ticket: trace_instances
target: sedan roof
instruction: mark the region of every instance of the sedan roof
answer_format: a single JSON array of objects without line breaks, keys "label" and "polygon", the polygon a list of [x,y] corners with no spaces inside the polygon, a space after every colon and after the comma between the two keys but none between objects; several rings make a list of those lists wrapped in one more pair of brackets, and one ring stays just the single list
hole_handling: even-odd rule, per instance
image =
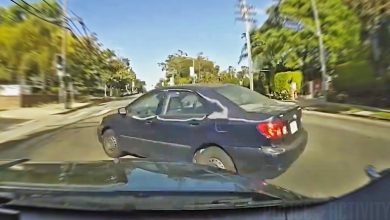
[{"label": "sedan roof", "polygon": [[161,90],[178,89],[186,89],[196,91],[203,91],[207,90],[221,87],[226,86],[231,84],[187,84],[185,85],[173,86],[163,87],[156,90]]}]

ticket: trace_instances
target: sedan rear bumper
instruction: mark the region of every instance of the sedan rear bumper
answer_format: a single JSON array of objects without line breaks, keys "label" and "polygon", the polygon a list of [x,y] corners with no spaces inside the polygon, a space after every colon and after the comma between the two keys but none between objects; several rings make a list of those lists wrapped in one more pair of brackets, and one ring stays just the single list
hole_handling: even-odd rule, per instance
[{"label": "sedan rear bumper", "polygon": [[269,147],[234,147],[226,150],[231,155],[234,162],[237,170],[240,175],[263,179],[269,179],[274,178],[278,176],[284,172],[291,166],[294,161],[296,161],[303,152],[306,146],[308,138],[307,132],[303,129],[301,129],[294,140],[290,144],[286,145],[281,145]]}]

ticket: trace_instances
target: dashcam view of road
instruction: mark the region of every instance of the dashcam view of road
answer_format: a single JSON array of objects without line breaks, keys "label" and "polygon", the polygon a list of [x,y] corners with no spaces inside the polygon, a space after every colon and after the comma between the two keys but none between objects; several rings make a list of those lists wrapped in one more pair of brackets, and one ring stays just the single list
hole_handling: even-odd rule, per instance
[{"label": "dashcam view of road", "polygon": [[[388,132],[390,128],[389,124],[381,121],[372,122],[366,119],[352,119],[348,117],[333,117],[327,114],[317,114],[308,111],[303,117],[303,124],[309,134],[309,139],[306,150],[301,156],[285,173],[271,181],[272,182],[305,195],[318,197],[327,196],[336,196],[346,193],[351,189],[356,188],[364,184],[369,180],[364,171],[367,165],[373,165],[379,169],[384,169],[390,166],[388,158],[390,154],[390,137]],[[109,102],[103,107],[93,107],[80,110],[80,113],[71,113],[70,117],[77,117],[76,122],[57,129],[36,135],[28,136],[24,139],[14,142],[0,144],[1,150],[0,159],[8,159],[29,158],[35,161],[90,161],[111,159],[105,153],[96,136],[96,129],[102,119],[105,115],[117,113],[117,109],[131,102],[131,100]]]},{"label": "dashcam view of road", "polygon": [[[0,0],[0,177],[7,177],[13,181],[0,180],[0,195],[8,184],[32,184],[51,185],[44,179],[24,178],[22,174],[11,173],[26,171],[29,164],[71,164],[108,161],[116,166],[113,170],[122,169],[119,164],[125,161],[147,161],[151,167],[134,169],[138,172],[143,169],[143,175],[163,175],[168,179],[173,177],[163,168],[169,164],[181,164],[184,170],[174,170],[175,174],[188,172],[188,165],[195,166],[193,173],[201,176],[200,185],[224,177],[228,186],[231,179],[242,178],[256,186],[248,191],[259,193],[269,185],[274,186],[276,191],[291,192],[301,198],[341,198],[388,175],[390,167],[390,5],[388,1],[344,0],[267,0],[179,1],[37,0]],[[70,186],[62,176],[70,174],[75,166],[61,165],[61,175],[48,177],[62,183],[61,187]],[[123,181],[131,179],[127,169],[118,180],[114,175],[110,181]],[[35,167],[30,172],[44,172]]]}]

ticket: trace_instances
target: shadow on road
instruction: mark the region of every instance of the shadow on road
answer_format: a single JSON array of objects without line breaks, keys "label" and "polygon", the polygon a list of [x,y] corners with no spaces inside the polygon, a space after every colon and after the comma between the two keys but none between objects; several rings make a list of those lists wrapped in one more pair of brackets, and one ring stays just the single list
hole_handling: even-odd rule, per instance
[{"label": "shadow on road", "polygon": [[25,136],[22,138],[15,140],[10,141],[0,144],[0,151],[5,151],[11,148],[16,147],[20,145],[28,142],[32,142],[38,137],[46,134],[53,133],[58,130],[62,128],[60,127],[56,128],[53,128],[51,129],[38,132]]},{"label": "shadow on road", "polygon": [[6,151],[12,148],[15,148],[23,144],[24,145],[28,144],[33,146],[36,142],[38,142],[43,138],[49,138],[57,134],[57,131],[62,130],[70,130],[86,128],[95,127],[99,124],[99,121],[86,121],[91,119],[90,118],[86,118],[74,124],[67,125],[63,126],[46,126],[48,129],[30,134],[31,135],[24,136],[18,139],[10,141],[0,144],[0,152],[2,151]]}]

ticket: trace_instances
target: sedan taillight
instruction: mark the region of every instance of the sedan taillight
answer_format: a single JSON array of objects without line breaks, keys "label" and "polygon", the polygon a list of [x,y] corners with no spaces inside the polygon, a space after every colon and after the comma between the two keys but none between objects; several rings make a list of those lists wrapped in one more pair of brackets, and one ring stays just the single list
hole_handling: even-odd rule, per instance
[{"label": "sedan taillight", "polygon": [[277,121],[265,122],[259,123],[256,127],[259,132],[267,138],[273,140],[279,139],[283,137],[286,133],[287,135],[287,128],[283,121],[279,120],[275,120]]}]

